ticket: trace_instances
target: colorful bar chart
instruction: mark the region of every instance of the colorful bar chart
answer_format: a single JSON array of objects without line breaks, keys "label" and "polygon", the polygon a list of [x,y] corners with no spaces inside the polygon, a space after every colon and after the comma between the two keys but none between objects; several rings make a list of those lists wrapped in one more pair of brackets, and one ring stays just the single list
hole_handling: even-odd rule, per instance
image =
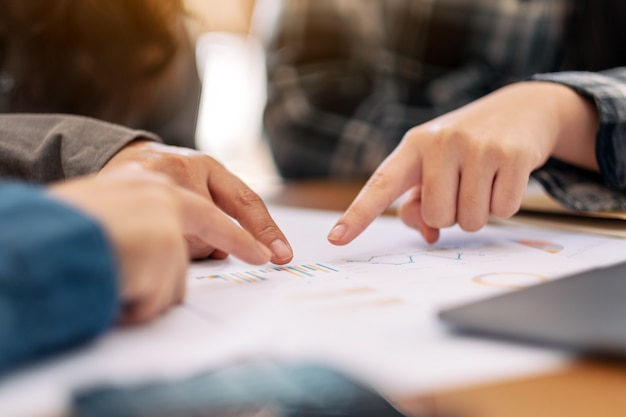
[{"label": "colorful bar chart", "polygon": [[319,275],[335,273],[339,272],[337,269],[320,263],[312,263],[310,264],[292,265],[260,269],[248,271],[216,274],[207,275],[196,277],[196,279],[206,279],[241,284],[265,281],[274,277],[283,276],[288,276],[301,279],[314,278]]}]

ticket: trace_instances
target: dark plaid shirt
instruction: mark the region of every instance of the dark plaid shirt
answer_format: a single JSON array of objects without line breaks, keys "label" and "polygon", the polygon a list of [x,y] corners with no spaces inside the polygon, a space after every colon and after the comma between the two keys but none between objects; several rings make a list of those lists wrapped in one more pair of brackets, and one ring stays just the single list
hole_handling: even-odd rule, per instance
[{"label": "dark plaid shirt", "polygon": [[626,67],[600,73],[580,72],[560,72],[565,22],[570,2],[565,0],[284,0],[271,33],[266,33],[268,68],[268,102],[264,117],[265,132],[280,170],[284,177],[364,177],[370,174],[391,151],[410,128],[463,105],[506,84],[527,79],[549,80],[567,85],[594,99],[599,110],[601,123],[597,139],[597,155],[602,175],[595,175],[552,160],[535,175],[553,195],[570,208],[590,210],[626,209],[626,195],[618,190],[626,190]]}]

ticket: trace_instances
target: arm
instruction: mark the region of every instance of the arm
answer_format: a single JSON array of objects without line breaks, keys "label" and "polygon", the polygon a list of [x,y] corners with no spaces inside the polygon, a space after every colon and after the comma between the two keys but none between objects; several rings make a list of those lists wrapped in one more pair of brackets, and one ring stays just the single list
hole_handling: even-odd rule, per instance
[{"label": "arm", "polygon": [[143,322],[154,318],[183,299],[186,286],[186,271],[189,257],[183,236],[202,242],[210,242],[213,246],[251,263],[262,264],[268,262],[271,252],[207,200],[176,185],[165,176],[148,172],[131,166],[101,175],[54,184],[44,192],[36,188],[13,184],[0,186],[0,373],[20,364],[89,340],[107,328],[118,318],[125,323]]},{"label": "arm", "polygon": [[150,133],[131,129],[97,120],[79,116],[34,114],[1,114],[0,119],[0,177],[17,178],[40,183],[45,183],[97,172],[121,149],[131,142],[141,140],[160,141],[157,137]]},{"label": "arm", "polygon": [[[214,159],[202,152],[150,142],[138,141],[127,146],[115,155],[101,170],[103,174],[129,164],[137,164],[149,171],[165,174],[177,184],[199,195],[236,220],[262,244],[270,248],[273,254],[271,261],[280,264],[284,264],[290,261],[293,255],[292,250],[286,238],[274,222],[261,198],[239,179]],[[195,259],[205,258],[209,256],[220,259],[226,257],[228,253],[221,250],[214,250],[215,246],[207,245],[201,240],[189,239],[190,255]]]},{"label": "arm", "polygon": [[[556,177],[556,186],[569,193],[570,200],[582,204],[573,208],[594,209],[588,203],[599,205],[606,209],[616,203],[626,208],[626,199],[623,168],[624,164],[622,121],[626,103],[619,83],[594,87],[596,104],[589,100],[590,94],[580,94],[573,89],[559,84],[534,81],[515,84],[501,89],[453,112],[444,115],[409,131],[399,146],[378,169],[330,234],[329,239],[336,244],[349,243],[394,200],[406,191],[411,191],[410,198],[400,207],[400,216],[406,224],[419,230],[428,242],[438,240],[440,229],[458,223],[465,231],[479,230],[487,221],[490,214],[499,217],[509,217],[519,209],[529,175],[553,157],[566,162],[571,171],[576,164],[586,182],[562,182],[563,175]],[[587,74],[587,81],[609,81],[604,75]],[[589,189],[588,184],[595,181],[597,188]],[[555,76],[568,78],[567,72]],[[601,175],[594,174],[592,170],[599,170]]]},{"label": "arm", "polygon": [[48,197],[39,189],[15,184],[0,184],[0,308],[0,373],[23,362],[69,347],[92,338],[111,325],[118,313],[115,256],[101,229],[95,221],[76,211]]},{"label": "arm", "polygon": [[[131,163],[138,163],[148,170],[165,174],[177,183],[215,203],[239,222],[274,253],[273,263],[288,263],[292,257],[292,251],[285,237],[273,221],[261,199],[242,182],[208,155],[197,151],[154,143],[161,140],[153,134],[83,117],[64,115],[0,115],[0,177],[18,178],[35,182],[49,182],[99,172],[106,172]],[[195,258],[204,258],[214,253],[214,248],[199,242],[190,241],[191,255]],[[225,253],[219,251],[213,256],[224,257]]]}]

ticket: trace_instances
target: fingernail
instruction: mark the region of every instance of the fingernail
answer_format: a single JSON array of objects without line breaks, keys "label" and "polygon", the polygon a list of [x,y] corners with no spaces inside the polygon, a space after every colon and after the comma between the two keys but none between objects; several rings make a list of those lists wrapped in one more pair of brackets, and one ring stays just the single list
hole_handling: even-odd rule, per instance
[{"label": "fingernail", "polygon": [[344,237],[346,233],[347,229],[345,225],[343,224],[337,224],[331,231],[328,236],[328,240],[335,241],[337,241]]},{"label": "fingernail", "polygon": [[274,255],[277,260],[283,260],[291,258],[293,254],[291,249],[283,240],[277,239],[271,243],[270,247],[271,251]]}]

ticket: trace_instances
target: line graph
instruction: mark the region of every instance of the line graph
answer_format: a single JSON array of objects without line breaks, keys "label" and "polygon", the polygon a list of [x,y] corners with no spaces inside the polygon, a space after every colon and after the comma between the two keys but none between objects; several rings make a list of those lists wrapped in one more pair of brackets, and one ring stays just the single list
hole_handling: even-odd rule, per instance
[{"label": "line graph", "polygon": [[465,248],[435,248],[411,253],[375,255],[358,259],[347,259],[346,262],[351,263],[359,263],[373,265],[384,265],[401,266],[419,263],[419,258],[429,258],[440,259],[448,261],[463,261],[471,259],[483,258],[488,256],[486,252],[473,250]]}]

